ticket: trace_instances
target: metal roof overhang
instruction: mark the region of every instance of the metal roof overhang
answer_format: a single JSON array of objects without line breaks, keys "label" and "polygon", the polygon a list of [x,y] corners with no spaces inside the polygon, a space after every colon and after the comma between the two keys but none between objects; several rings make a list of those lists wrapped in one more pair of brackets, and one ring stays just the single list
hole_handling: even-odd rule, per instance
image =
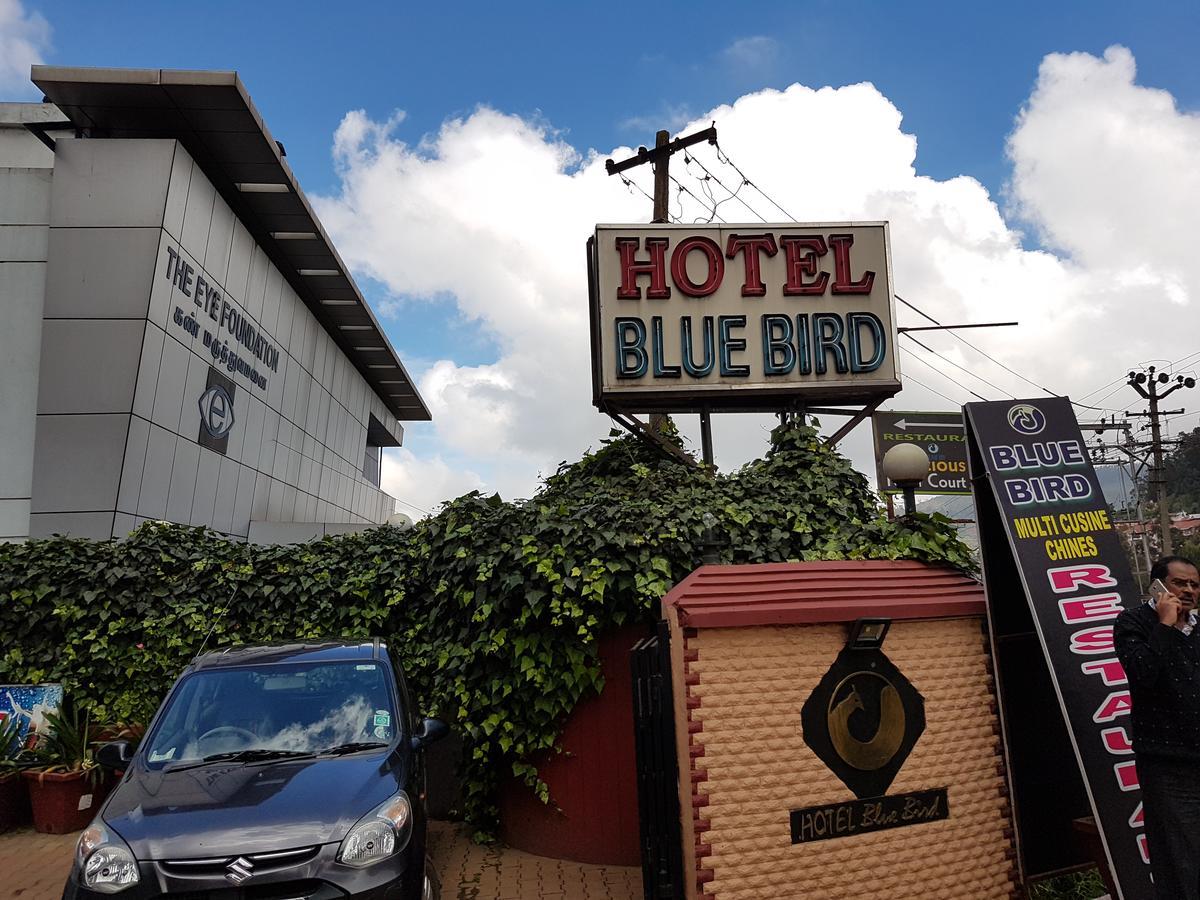
[{"label": "metal roof overhang", "polygon": [[236,72],[58,67],[34,65],[31,79],[85,136],[101,138],[173,138],[179,140],[305,304],[399,421],[431,420],[431,414],[290,170],[282,146],[272,137]]}]

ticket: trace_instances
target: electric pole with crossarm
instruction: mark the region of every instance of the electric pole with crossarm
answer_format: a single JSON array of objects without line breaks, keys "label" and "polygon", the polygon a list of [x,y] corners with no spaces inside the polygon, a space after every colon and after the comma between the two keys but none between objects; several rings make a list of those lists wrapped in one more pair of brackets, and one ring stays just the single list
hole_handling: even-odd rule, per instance
[{"label": "electric pole with crossarm", "polygon": [[[654,175],[653,213],[652,223],[664,223],[668,222],[669,182],[669,161],[673,154],[701,142],[716,143],[717,133],[715,125],[701,131],[671,141],[669,131],[661,130],[656,133],[655,148],[639,147],[637,154],[617,163],[610,159],[606,160],[606,170],[610,176],[646,163],[652,164]],[[711,468],[713,464],[713,453],[710,414],[706,411],[700,413],[702,454],[705,465]],[[658,434],[667,415],[663,414],[650,414],[650,431]]]},{"label": "electric pole with crossarm", "polygon": [[[1125,412],[1129,416],[1148,417],[1151,430],[1151,444],[1152,466],[1150,482],[1156,490],[1159,510],[1161,537],[1161,556],[1172,555],[1171,521],[1163,456],[1163,445],[1160,420],[1163,416],[1183,414],[1184,410],[1160,410],[1159,403],[1179,388],[1195,388],[1196,381],[1194,377],[1179,375],[1173,377],[1165,372],[1157,371],[1155,366],[1151,365],[1144,371],[1131,370],[1128,374],[1128,384],[1149,402],[1149,410],[1144,412]],[[1173,382],[1170,386],[1160,392],[1159,386]]]}]

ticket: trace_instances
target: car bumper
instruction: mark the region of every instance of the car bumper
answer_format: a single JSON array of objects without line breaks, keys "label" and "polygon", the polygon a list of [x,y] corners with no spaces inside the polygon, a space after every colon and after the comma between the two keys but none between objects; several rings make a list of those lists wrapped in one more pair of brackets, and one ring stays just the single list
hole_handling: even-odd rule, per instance
[{"label": "car bumper", "polygon": [[[114,894],[102,894],[79,885],[77,871],[73,869],[64,889],[63,900],[170,900],[175,897],[188,900],[345,900],[409,900],[405,893],[405,883],[420,883],[420,877],[405,879],[406,867],[424,862],[414,855],[415,862],[410,863],[407,852],[364,869],[357,869],[338,864],[335,859],[338,845],[332,844],[321,848],[317,856],[304,864],[255,874],[240,885],[233,885],[220,873],[181,876],[168,864],[149,861],[139,862],[140,883]],[[420,897],[420,892],[411,893],[413,900]]]}]

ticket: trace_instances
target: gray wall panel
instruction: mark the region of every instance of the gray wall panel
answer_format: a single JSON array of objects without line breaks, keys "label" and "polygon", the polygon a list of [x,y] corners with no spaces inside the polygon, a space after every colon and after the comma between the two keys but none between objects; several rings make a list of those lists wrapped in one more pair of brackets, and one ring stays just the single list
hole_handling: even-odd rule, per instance
[{"label": "gray wall panel", "polygon": [[145,464],[138,498],[137,513],[139,517],[161,519],[165,517],[174,461],[175,449],[178,438],[175,433],[151,424],[148,442]]},{"label": "gray wall panel", "polygon": [[211,450],[201,448],[191,512],[190,524],[211,527],[213,521],[222,457]]},{"label": "gray wall panel", "polygon": [[184,397],[185,384],[187,380],[189,362],[193,358],[189,351],[168,334],[164,342],[156,387],[152,418],[153,422],[173,432],[178,432]]},{"label": "gray wall panel", "polygon": [[233,235],[233,214],[227,203],[218,194],[215,198],[208,237],[203,255],[203,264],[205,269],[215,280],[228,288],[227,281],[229,260]]},{"label": "gray wall panel", "polygon": [[211,223],[216,194],[215,189],[197,166],[193,163],[182,228],[181,243],[190,255],[199,260],[203,259]]},{"label": "gray wall panel", "polygon": [[0,542],[25,538],[29,532],[29,521],[31,501],[27,499],[0,498]]},{"label": "gray wall panel", "polygon": [[0,262],[0,292],[4,313],[3,326],[0,330],[0,358],[3,362],[3,375],[0,379],[0,417],[4,424],[0,431],[0,498],[28,500],[31,496],[34,464],[38,382],[41,348],[43,286],[46,269],[45,263],[15,262]]},{"label": "gray wall panel", "polygon": [[95,319],[46,319],[43,324],[38,403],[38,414],[97,413],[131,412],[139,362],[146,323],[144,319],[117,320]]},{"label": "gray wall panel", "polygon": [[182,228],[193,164],[193,160],[180,144],[175,142],[167,197],[164,214],[163,227],[177,242],[182,236]]},{"label": "gray wall panel", "polygon": [[172,140],[66,140],[58,142],[51,193],[51,225],[66,227],[161,227],[175,146]]},{"label": "gray wall panel", "polygon": [[134,415],[130,422],[117,501],[117,509],[131,515],[136,514],[141,487],[145,470],[149,436],[151,426],[146,420]]},{"label": "gray wall panel", "polygon": [[48,255],[48,228],[42,225],[0,225],[0,262],[46,262]]},{"label": "gray wall panel", "polygon": [[221,532],[229,534],[232,530],[237,498],[237,489],[242,467],[232,459],[225,458],[220,460],[220,466],[216,488],[212,527]]},{"label": "gray wall panel", "polygon": [[196,486],[201,448],[193,440],[177,436],[165,517],[172,522],[189,523]]},{"label": "gray wall panel", "polygon": [[39,415],[37,423],[32,512],[109,511],[111,525],[111,513],[116,507],[116,500],[130,417],[126,414],[82,414],[78,415]]},{"label": "gray wall panel", "polygon": [[49,270],[47,275],[45,315],[50,318],[146,318],[150,301],[150,291],[161,230],[157,228],[54,228],[49,231]]},{"label": "gray wall panel", "polygon": [[4,202],[0,204],[0,225],[33,225],[48,226],[50,219],[50,191],[53,173],[49,169],[0,166],[0,194]]},{"label": "gray wall panel", "polygon": [[103,541],[113,536],[114,512],[79,512],[77,513],[35,513],[31,515],[30,536],[34,538],[44,538],[57,534]]},{"label": "gray wall panel", "polygon": [[143,342],[133,405],[133,413],[147,420],[151,419],[153,413],[155,393],[159,375],[163,347],[165,336],[163,331],[152,322],[147,322]]}]

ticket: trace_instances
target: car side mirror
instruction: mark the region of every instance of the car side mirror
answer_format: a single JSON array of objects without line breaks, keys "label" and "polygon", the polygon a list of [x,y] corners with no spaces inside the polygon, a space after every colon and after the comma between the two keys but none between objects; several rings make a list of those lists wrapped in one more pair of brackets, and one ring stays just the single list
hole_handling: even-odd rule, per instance
[{"label": "car side mirror", "polygon": [[449,727],[439,719],[433,718],[425,718],[417,732],[411,739],[411,745],[414,750],[422,749],[445,737],[449,732]]},{"label": "car side mirror", "polygon": [[128,741],[121,740],[108,743],[100,747],[96,752],[95,756],[96,762],[107,768],[117,770],[126,770],[133,757],[133,749]]}]

